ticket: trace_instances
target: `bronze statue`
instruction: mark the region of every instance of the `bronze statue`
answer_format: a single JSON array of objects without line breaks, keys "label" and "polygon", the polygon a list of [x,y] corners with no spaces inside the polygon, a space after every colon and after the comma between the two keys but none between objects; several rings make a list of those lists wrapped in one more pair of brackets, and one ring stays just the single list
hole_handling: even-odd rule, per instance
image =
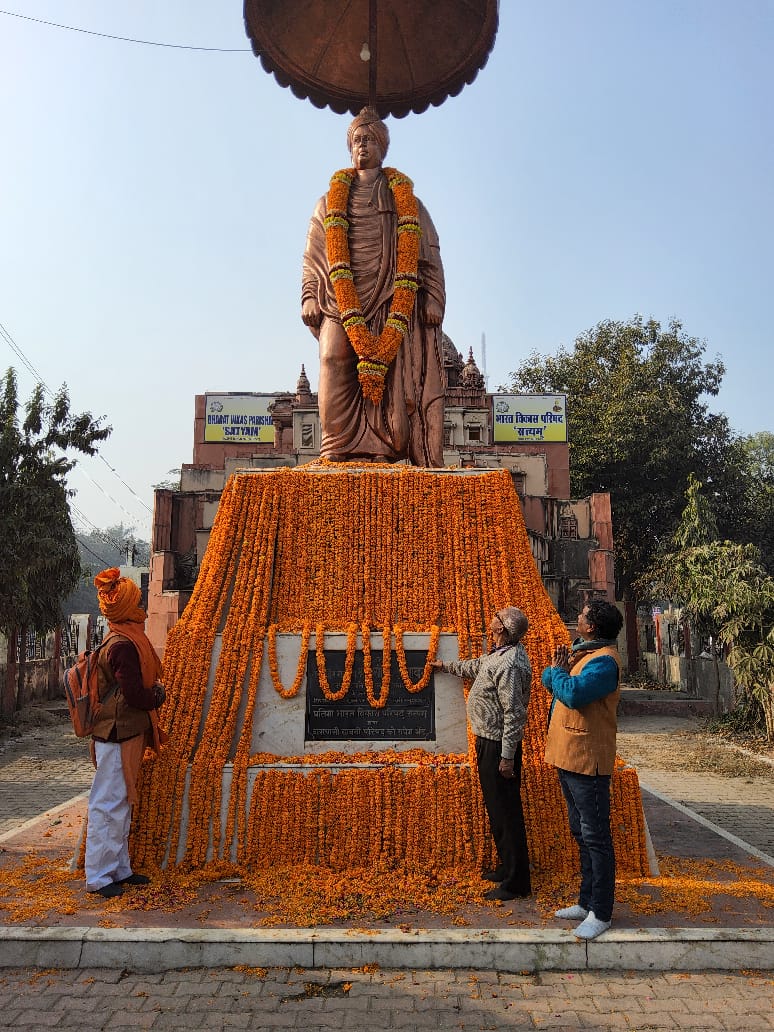
[{"label": "bronze statue", "polygon": [[425,208],[413,195],[411,182],[395,170],[381,168],[389,143],[388,129],[373,109],[364,108],[351,124],[347,136],[353,167],[334,174],[329,192],[317,204],[310,223],[303,265],[302,319],[319,341],[320,369],[318,396],[322,434],[321,455],[333,461],[364,460],[392,462],[406,458],[416,466],[443,467],[443,387],[441,326],[445,305],[444,277],[437,232]]}]

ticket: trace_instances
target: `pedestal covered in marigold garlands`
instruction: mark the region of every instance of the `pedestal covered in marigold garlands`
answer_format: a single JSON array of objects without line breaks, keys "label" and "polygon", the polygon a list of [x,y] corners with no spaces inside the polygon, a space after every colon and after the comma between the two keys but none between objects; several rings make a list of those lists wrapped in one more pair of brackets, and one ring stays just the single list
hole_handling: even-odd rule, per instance
[{"label": "pedestal covered in marigold garlands", "polygon": [[[507,470],[428,470],[402,466],[316,464],[304,467],[235,473],[226,485],[193,597],[168,639],[164,664],[170,742],[159,759],[145,760],[131,841],[134,865],[200,865],[219,859],[250,868],[292,863],[326,864],[340,870],[374,863],[471,867],[492,862],[492,848],[470,741],[448,754],[408,741],[362,751],[303,748],[294,754],[275,751],[260,733],[267,706],[296,705],[306,689],[307,650],[322,658],[325,645],[338,635],[346,655],[344,680],[330,699],[346,697],[346,669],[356,651],[362,651],[368,706],[383,707],[391,690],[389,679],[374,676],[370,658],[376,642],[386,657],[393,654],[407,691],[424,691],[437,649],[466,658],[482,653],[492,612],[513,604],[525,611],[531,624],[525,642],[534,676],[524,747],[522,785],[531,858],[538,871],[578,866],[555,770],[542,761],[549,700],[539,678],[558,643],[568,641],[568,632],[547,595],[533,559],[517,495]],[[619,762],[612,780],[612,825],[619,873],[647,875],[646,832],[636,771]],[[406,669],[405,652],[408,635],[420,635],[426,663],[417,675]],[[293,670],[282,670],[276,641],[295,634]],[[438,692],[463,692],[458,681],[437,679]]]}]

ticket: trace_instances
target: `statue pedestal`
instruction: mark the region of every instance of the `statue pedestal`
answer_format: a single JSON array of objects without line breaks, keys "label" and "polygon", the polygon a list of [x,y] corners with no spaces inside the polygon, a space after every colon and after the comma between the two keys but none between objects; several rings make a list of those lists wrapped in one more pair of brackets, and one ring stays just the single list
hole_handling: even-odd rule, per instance
[{"label": "statue pedestal", "polygon": [[[240,472],[226,484],[194,594],[168,639],[164,669],[170,742],[160,758],[143,765],[130,849],[137,867],[183,861],[196,868],[215,858],[243,865],[324,864],[340,870],[399,864],[415,869],[488,865],[493,861],[491,840],[466,727],[462,685],[458,678],[436,673],[416,696],[407,687],[420,681],[428,651],[437,636],[440,659],[481,655],[492,614],[508,604],[523,608],[531,625],[524,642],[534,673],[523,751],[522,791],[530,852],[536,871],[576,867],[577,858],[556,773],[543,759],[549,699],[539,679],[557,644],[567,642],[567,630],[552,605],[536,569],[513,481],[505,470],[448,470],[346,465]],[[621,766],[612,777],[612,822],[618,870],[631,876],[648,874],[647,836],[635,770]],[[390,655],[405,655],[405,667],[390,678],[388,703],[382,708],[378,653],[384,648],[383,633],[390,636]],[[321,674],[315,655],[318,627],[327,661]],[[345,659],[348,647],[357,653],[349,684]],[[363,633],[370,644],[370,667],[364,662]]]},{"label": "statue pedestal", "polygon": [[[256,779],[270,777],[298,786],[300,778],[320,779],[321,774],[332,803],[326,809],[337,815],[322,837],[321,853],[330,854],[325,842],[343,831],[346,836],[369,817],[370,801],[365,798],[362,813],[343,810],[336,800],[340,786],[342,796],[348,796],[350,786],[340,784],[355,772],[360,780],[376,777],[382,790],[387,781],[391,781],[399,798],[405,795],[407,784],[425,777],[413,754],[415,748],[438,758],[440,768],[473,786],[467,758],[467,724],[461,679],[442,672],[432,674],[432,737],[367,737],[367,727],[377,712],[400,721],[407,695],[399,678],[392,677],[389,701],[382,712],[351,701],[351,695],[363,695],[356,676],[346,698],[338,702],[325,702],[326,709],[356,725],[353,737],[330,739],[304,736],[308,725],[308,679],[305,673],[297,695],[283,699],[275,689],[269,663],[263,660],[252,724],[251,755],[275,757],[273,761],[250,763],[247,774],[247,800],[254,796]],[[280,679],[284,685],[292,684],[299,666],[302,638],[301,634],[279,633],[275,642]],[[347,647],[347,634],[329,633],[324,642],[327,666],[341,668]],[[234,764],[226,762],[222,774],[220,825],[226,830]],[[407,654],[427,654],[431,635],[405,632],[402,642]],[[176,862],[183,861],[189,820],[189,773],[186,784]],[[457,635],[441,634],[436,656],[443,661],[458,658]],[[213,648],[211,668],[204,709],[209,708],[223,638],[218,634]],[[238,846],[235,834],[230,843],[220,842],[216,854],[237,860]],[[320,817],[318,808],[296,815],[306,825],[318,827]],[[380,655],[384,645],[381,633],[370,634],[371,656]],[[316,671],[316,654],[312,635],[306,669]],[[398,798],[393,822],[405,823],[406,815]],[[396,762],[393,753],[405,752],[406,763]],[[381,686],[380,663],[375,673],[377,692]],[[356,646],[362,657],[362,634],[358,634]],[[211,842],[206,859],[211,860],[216,853]],[[380,754],[386,758],[390,753],[388,766],[380,762]],[[392,697],[400,692],[402,697],[391,705]],[[241,706],[240,721],[244,719],[245,705]],[[361,759],[364,754],[371,754],[371,761]],[[392,635],[391,648],[394,655],[395,639]],[[339,757],[331,762],[331,752]]]}]

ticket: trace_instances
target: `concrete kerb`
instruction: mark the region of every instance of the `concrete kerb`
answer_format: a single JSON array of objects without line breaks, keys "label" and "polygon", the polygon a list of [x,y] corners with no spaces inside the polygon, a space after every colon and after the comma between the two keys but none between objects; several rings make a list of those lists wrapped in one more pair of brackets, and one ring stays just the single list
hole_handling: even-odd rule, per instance
[{"label": "concrete kerb", "polygon": [[233,967],[239,965],[258,967],[345,968],[373,964],[390,969],[491,969],[507,972],[625,970],[637,971],[774,969],[774,929],[662,929],[609,931],[593,942],[583,943],[564,930],[520,930],[458,929],[402,932],[386,930],[364,932],[326,929],[160,929],[0,927],[0,967],[72,968],[113,968],[145,973],[191,968]]},{"label": "concrete kerb", "polygon": [[79,793],[79,794],[56,806],[47,809],[44,813],[18,824],[8,831],[0,834],[0,845],[5,842],[10,841],[25,831],[33,829],[41,824],[41,821],[55,817],[59,814],[66,811],[80,802],[88,799],[88,793]]}]

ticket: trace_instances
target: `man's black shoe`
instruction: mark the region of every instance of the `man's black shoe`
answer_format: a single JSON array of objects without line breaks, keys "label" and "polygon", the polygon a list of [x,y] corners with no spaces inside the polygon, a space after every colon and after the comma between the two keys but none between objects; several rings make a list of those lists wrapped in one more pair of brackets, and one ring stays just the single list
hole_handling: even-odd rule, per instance
[{"label": "man's black shoe", "polygon": [[532,893],[524,893],[520,894],[512,892],[499,886],[484,893],[484,898],[488,900],[495,900],[508,901],[520,898],[528,898]]},{"label": "man's black shoe", "polygon": [[129,886],[145,885],[149,884],[151,878],[142,874],[134,873],[127,877],[119,880],[116,884],[121,885],[131,885]]},{"label": "man's black shoe", "polygon": [[123,885],[119,882],[113,882],[95,890],[88,890],[90,894],[96,894],[101,896],[104,898],[113,898],[123,894],[124,890]]}]

